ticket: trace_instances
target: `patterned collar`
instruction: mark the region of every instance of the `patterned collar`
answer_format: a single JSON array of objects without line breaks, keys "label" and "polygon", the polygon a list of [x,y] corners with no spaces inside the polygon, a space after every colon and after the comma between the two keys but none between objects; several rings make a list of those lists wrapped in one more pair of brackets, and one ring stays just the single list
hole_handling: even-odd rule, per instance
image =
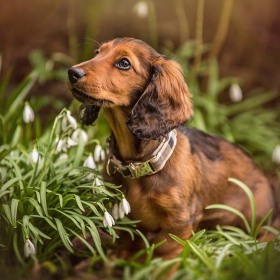
[{"label": "patterned collar", "polygon": [[175,129],[174,129],[165,136],[155,151],[151,155],[149,159],[143,162],[139,161],[134,161],[124,162],[120,161],[113,153],[111,148],[111,154],[108,159],[106,168],[108,176],[111,176],[118,172],[125,178],[137,178],[154,174],[158,172],[163,169],[166,163],[171,156],[175,148],[177,140],[177,133]]}]

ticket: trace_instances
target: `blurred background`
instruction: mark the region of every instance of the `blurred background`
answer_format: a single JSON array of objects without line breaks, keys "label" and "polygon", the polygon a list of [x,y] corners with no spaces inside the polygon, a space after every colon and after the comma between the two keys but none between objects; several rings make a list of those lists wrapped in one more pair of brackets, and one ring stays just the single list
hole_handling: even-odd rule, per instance
[{"label": "blurred background", "polygon": [[[209,132],[217,134],[246,148],[262,166],[269,165],[269,169],[275,170],[275,164],[271,166],[271,155],[276,163],[280,162],[280,92],[280,0],[274,0],[229,0],[85,0],[81,1],[71,0],[46,0],[34,1],[11,0],[1,2],[0,29],[1,81],[0,88],[0,114],[6,115],[5,124],[13,132],[15,123],[19,121],[23,101],[27,99],[42,118],[41,124],[35,127],[46,127],[63,107],[70,107],[77,118],[79,104],[72,103],[73,99],[68,89],[67,80],[67,69],[72,65],[91,58],[98,44],[119,36],[135,37],[144,40],[160,52],[178,60],[184,71],[185,77],[194,98],[195,116],[190,125]],[[102,120],[93,137],[104,140],[108,135],[108,128]],[[19,111],[11,122],[9,111]],[[235,97],[230,96],[232,89]],[[17,106],[12,105],[15,99]],[[20,98],[16,97],[21,92]],[[36,132],[37,137],[41,134]]]},{"label": "blurred background", "polygon": [[[2,56],[2,66],[1,75],[13,67],[13,81],[18,81],[31,70],[30,55],[32,50],[39,49],[47,56],[55,52],[67,53],[76,61],[89,58],[93,53],[95,46],[94,41],[102,42],[118,36],[130,36],[142,39],[159,50],[165,47],[175,49],[185,41],[197,39],[197,29],[202,25],[202,37],[203,43],[218,44],[216,52],[219,62],[222,75],[228,75],[238,77],[243,87],[248,88],[255,86],[280,89],[280,19],[280,0],[268,0],[264,2],[260,0],[204,0],[203,19],[199,21],[198,8],[199,0],[150,0],[146,1],[128,0],[85,0],[81,1],[69,0],[49,0],[31,1],[11,0],[1,2],[0,29],[0,49]],[[143,4],[147,4],[147,10]]]}]

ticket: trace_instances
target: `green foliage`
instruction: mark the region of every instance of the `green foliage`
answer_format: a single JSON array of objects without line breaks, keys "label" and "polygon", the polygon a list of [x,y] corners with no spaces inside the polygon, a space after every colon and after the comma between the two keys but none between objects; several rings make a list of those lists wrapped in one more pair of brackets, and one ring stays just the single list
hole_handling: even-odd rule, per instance
[{"label": "green foliage", "polygon": [[[32,132],[30,126],[25,126],[22,120],[22,114],[24,105],[24,101],[28,99],[30,92],[37,84],[46,82],[52,80],[66,80],[66,66],[71,64],[72,60],[64,54],[60,53],[54,53],[49,59],[45,58],[40,50],[34,50],[30,55],[30,59],[33,69],[18,85],[14,86],[11,82],[12,70],[8,71],[4,76],[0,84],[0,145],[9,144],[13,146],[18,142],[26,144],[32,133],[40,138],[41,120],[38,118],[35,119],[35,131]],[[40,94],[40,98],[32,99],[31,105],[38,110],[41,107],[52,106],[44,95]]]},{"label": "green foliage", "polygon": [[[64,132],[62,122],[66,119],[67,111],[63,110],[60,115],[56,118],[52,128],[47,130],[37,141],[32,151],[20,144],[10,146],[6,145],[1,146],[0,161],[0,224],[1,231],[0,238],[0,244],[7,250],[13,247],[19,261],[24,263],[23,249],[26,240],[30,239],[36,247],[37,257],[41,260],[52,259],[57,249],[63,246],[70,252],[74,253],[72,241],[74,237],[78,237],[86,246],[89,254],[106,259],[99,235],[98,228],[103,228],[103,217],[105,209],[111,209],[113,203],[122,199],[122,194],[117,186],[106,183],[101,180],[99,171],[82,166],[87,154],[86,150],[87,146],[92,146],[97,141],[90,141],[86,143],[81,137],[76,146],[67,146],[67,153],[58,150],[58,142],[64,139],[69,140],[69,136],[74,132],[70,125]],[[126,229],[133,237],[133,231],[128,220],[124,219],[116,225],[119,230]],[[94,246],[86,241],[86,232],[90,233],[94,242]],[[115,240],[118,236],[113,227],[108,230]],[[99,178],[99,185],[96,184],[95,178]]]}]

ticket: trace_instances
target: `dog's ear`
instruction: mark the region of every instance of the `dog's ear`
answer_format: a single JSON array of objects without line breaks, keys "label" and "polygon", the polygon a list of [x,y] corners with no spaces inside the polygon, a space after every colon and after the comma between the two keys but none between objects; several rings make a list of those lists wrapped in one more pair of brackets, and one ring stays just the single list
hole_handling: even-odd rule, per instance
[{"label": "dog's ear", "polygon": [[158,60],[152,67],[152,71],[150,81],[146,89],[137,102],[131,112],[127,121],[127,125],[132,134],[141,139],[155,139],[163,135],[165,135],[173,129],[184,123],[191,118],[193,113],[191,101],[191,97],[184,79],[181,68],[178,63],[161,56]]},{"label": "dog's ear", "polygon": [[99,110],[100,112],[101,107],[100,107],[93,105],[82,104],[80,107],[80,121],[85,125],[91,125],[94,123],[98,116]]}]

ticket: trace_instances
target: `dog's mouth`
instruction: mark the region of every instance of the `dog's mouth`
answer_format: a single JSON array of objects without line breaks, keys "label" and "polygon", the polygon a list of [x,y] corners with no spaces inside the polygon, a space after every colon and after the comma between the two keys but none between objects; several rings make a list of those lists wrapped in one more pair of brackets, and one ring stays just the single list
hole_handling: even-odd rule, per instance
[{"label": "dog's mouth", "polygon": [[113,102],[110,101],[105,99],[98,99],[91,96],[81,91],[76,89],[77,88],[71,88],[72,93],[75,98],[82,103],[89,105],[93,105],[101,107],[104,106],[109,106],[113,105]]}]

